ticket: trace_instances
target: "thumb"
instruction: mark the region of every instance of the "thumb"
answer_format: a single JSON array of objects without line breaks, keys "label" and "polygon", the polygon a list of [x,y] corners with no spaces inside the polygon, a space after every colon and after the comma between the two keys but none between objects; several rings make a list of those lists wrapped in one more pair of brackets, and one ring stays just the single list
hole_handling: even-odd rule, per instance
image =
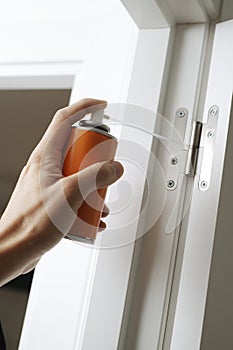
[{"label": "thumb", "polygon": [[97,189],[106,187],[110,185],[116,181],[123,175],[124,169],[120,162],[111,160],[106,162],[99,162],[91,165],[77,173],[69,176],[70,185],[72,182],[71,188],[77,191],[78,186],[79,198],[83,200],[92,192]]}]

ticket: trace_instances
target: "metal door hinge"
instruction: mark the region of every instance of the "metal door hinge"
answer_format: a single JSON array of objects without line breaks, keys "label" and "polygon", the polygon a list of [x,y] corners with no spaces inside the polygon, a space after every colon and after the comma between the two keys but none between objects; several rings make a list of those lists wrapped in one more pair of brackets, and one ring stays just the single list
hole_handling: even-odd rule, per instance
[{"label": "metal door hinge", "polygon": [[193,127],[191,135],[191,140],[189,148],[187,154],[187,161],[186,165],[185,174],[188,175],[194,176],[196,173],[197,164],[199,152],[201,138],[203,126],[204,125],[200,122],[195,122],[194,124],[193,122]]},{"label": "metal door hinge", "polygon": [[[215,137],[219,112],[219,107],[215,105],[209,109],[207,123],[202,123],[198,121],[193,123],[190,141],[189,145],[181,145],[180,150],[177,145],[170,147],[175,149],[170,156],[169,165],[167,170],[166,183],[167,190],[175,190],[178,183],[178,179],[180,174],[191,176],[199,176],[198,188],[202,191],[208,190],[210,183],[212,166],[213,160]],[[177,111],[173,134],[179,133],[180,138],[184,140],[186,128],[188,113],[187,109],[181,108]],[[197,168],[199,162],[199,170],[197,175]]]},{"label": "metal door hinge", "polygon": [[213,162],[214,150],[215,139],[218,119],[219,113],[219,108],[216,104],[209,109],[207,124],[203,124],[202,139],[201,143],[203,148],[201,165],[199,179],[199,189],[202,191],[207,191],[210,185],[212,166]]}]

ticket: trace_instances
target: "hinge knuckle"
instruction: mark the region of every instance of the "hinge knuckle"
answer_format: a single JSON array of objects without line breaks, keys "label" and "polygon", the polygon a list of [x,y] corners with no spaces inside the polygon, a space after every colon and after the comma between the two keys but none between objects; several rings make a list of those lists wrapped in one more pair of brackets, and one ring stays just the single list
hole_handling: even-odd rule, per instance
[{"label": "hinge knuckle", "polygon": [[194,176],[196,173],[197,164],[199,151],[201,138],[203,125],[201,122],[194,122],[192,132],[190,144],[188,151],[186,167],[185,174],[188,175]]}]

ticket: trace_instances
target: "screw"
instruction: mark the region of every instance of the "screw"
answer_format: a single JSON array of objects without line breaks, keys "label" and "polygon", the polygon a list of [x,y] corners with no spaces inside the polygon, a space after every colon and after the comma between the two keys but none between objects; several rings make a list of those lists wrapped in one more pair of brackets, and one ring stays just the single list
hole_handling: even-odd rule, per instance
[{"label": "screw", "polygon": [[207,181],[202,181],[200,185],[201,185],[201,188],[206,188],[207,186]]},{"label": "screw", "polygon": [[171,159],[171,163],[172,165],[176,165],[178,163],[178,159],[175,157]]},{"label": "screw", "polygon": [[219,109],[218,106],[215,105],[211,107],[209,111],[209,114],[213,117],[217,115]]},{"label": "screw", "polygon": [[176,185],[175,184],[174,180],[168,180],[167,185],[167,187],[171,189],[172,188]]},{"label": "screw", "polygon": [[177,116],[180,118],[182,118],[186,116],[187,112],[187,110],[183,108],[181,108],[177,110]]},{"label": "screw", "polygon": [[214,131],[209,131],[207,135],[208,138],[213,138],[215,134],[214,135]]}]

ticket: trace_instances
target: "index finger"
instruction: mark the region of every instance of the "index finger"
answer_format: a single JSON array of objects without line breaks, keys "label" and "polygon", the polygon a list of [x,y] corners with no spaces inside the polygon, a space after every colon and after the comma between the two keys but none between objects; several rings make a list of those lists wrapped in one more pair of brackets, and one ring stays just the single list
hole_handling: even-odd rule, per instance
[{"label": "index finger", "polygon": [[86,114],[91,113],[99,109],[103,109],[106,107],[107,103],[105,100],[101,100],[88,98],[85,98],[71,105],[61,109],[57,111],[55,115],[51,124],[59,124],[63,123],[63,121],[67,120],[70,124],[71,125],[73,124],[85,116]]},{"label": "index finger", "polygon": [[87,98],[79,101],[71,105],[61,109],[57,111],[52,120],[49,126],[37,147],[35,151],[43,152],[46,145],[46,152],[50,153],[50,152],[58,154],[62,152],[65,146],[71,130],[72,124],[73,124],[83,118],[85,115],[106,107],[107,101],[95,99]]}]

